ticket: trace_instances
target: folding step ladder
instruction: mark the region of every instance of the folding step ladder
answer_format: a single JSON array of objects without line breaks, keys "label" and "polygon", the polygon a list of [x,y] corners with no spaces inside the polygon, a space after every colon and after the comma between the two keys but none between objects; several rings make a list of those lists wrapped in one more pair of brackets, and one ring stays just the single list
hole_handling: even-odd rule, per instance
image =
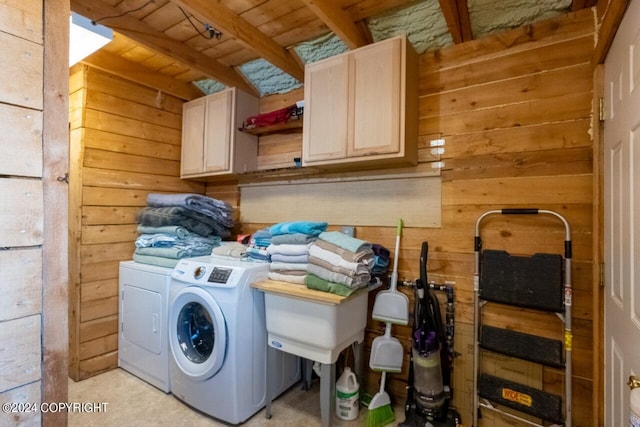
[{"label": "folding step ladder", "polygon": [[[474,249],[475,255],[474,286],[474,392],[473,427],[477,427],[481,407],[534,426],[555,425],[571,426],[571,344],[572,340],[571,323],[572,290],[571,283],[571,245],[570,226],[564,217],[554,211],[528,208],[492,210],[484,213],[476,220]],[[535,254],[531,256],[514,256],[505,251],[491,250],[482,250],[480,231],[481,222],[490,215],[551,215],[560,219],[564,225],[566,234],[564,245],[564,263],[562,256],[553,254]],[[480,372],[481,350],[505,355],[564,370],[565,378],[564,397],[555,395],[539,389]],[[488,302],[519,307],[538,311],[555,313],[564,327],[563,340],[556,340],[516,331],[483,325],[483,308]],[[544,424],[534,422],[512,413],[504,411],[501,406],[542,419]],[[564,399],[564,414],[562,405]]]}]

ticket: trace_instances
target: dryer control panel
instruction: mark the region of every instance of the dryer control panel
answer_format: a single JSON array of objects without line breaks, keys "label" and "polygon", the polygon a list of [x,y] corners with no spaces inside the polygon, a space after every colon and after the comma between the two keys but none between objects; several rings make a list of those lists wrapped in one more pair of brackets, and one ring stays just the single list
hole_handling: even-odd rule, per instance
[{"label": "dryer control panel", "polygon": [[237,262],[234,263],[221,261],[211,262],[211,257],[199,257],[201,258],[184,259],[179,261],[171,274],[172,279],[191,284],[229,288],[233,288],[246,281],[252,281],[266,278],[269,268],[268,264],[257,265],[252,263],[244,262],[243,263]]},{"label": "dryer control panel", "polygon": [[217,267],[213,267],[213,269],[208,279],[208,282],[215,283],[221,283],[223,284],[227,282],[233,270],[230,268]]}]

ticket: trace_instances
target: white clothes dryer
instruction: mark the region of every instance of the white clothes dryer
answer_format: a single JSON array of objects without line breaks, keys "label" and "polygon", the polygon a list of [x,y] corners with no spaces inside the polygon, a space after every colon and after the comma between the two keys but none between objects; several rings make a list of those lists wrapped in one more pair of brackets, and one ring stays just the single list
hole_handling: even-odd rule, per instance
[{"label": "white clothes dryer", "polygon": [[122,261],[119,267],[119,322],[118,345],[118,366],[167,393],[170,391],[168,330],[168,302],[172,268],[163,267],[139,263],[132,261]]},{"label": "white clothes dryer", "polygon": [[267,338],[265,320],[264,294],[250,287],[251,282],[267,279],[269,264],[208,256],[181,260],[173,270],[170,290],[169,325],[170,371],[171,391],[175,397],[192,407],[213,417],[231,424],[241,424],[266,405],[266,369],[273,370],[277,379],[274,394],[277,396],[297,382],[301,376],[301,367],[298,357],[282,352],[277,352],[278,358],[271,367],[267,367]]}]

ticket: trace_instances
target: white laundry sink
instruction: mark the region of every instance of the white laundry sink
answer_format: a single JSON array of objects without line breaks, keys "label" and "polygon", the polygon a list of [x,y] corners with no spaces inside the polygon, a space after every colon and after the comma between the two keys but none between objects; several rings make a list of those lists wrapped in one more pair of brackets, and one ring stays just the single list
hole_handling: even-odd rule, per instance
[{"label": "white laundry sink", "polygon": [[[268,334],[268,344],[277,349],[322,363],[330,364],[335,363],[341,351],[355,342],[361,343],[364,339],[367,314],[368,294],[366,290],[361,290],[346,298],[337,298],[333,294],[331,302],[322,299],[322,292],[308,290],[304,288],[298,291],[309,291],[310,297],[270,292],[264,288],[265,294],[266,327]],[[300,288],[300,285],[291,285]]]}]

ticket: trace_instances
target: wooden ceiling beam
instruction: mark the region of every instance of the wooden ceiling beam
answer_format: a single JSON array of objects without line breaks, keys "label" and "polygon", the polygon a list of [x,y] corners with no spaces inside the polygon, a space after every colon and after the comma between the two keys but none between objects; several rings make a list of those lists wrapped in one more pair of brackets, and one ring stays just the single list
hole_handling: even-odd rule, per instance
[{"label": "wooden ceiling beam", "polygon": [[368,44],[366,35],[361,30],[353,21],[348,13],[332,0],[303,0],[307,7],[327,25],[351,50]]},{"label": "wooden ceiling beam", "polygon": [[473,37],[469,12],[467,0],[457,0],[458,12],[459,19],[462,36],[464,41],[468,41],[473,40]]},{"label": "wooden ceiling beam", "polygon": [[140,84],[166,93],[187,101],[204,96],[204,93],[192,84],[183,82],[172,77],[152,70],[134,62],[125,59],[119,56],[100,50],[82,60],[82,62],[99,69]]},{"label": "wooden ceiling beam", "polygon": [[363,0],[355,2],[353,1],[347,2],[352,4],[346,8],[353,21],[357,22],[369,18],[390,12],[395,9],[405,8],[416,4],[425,0],[386,0],[382,1],[378,0]]},{"label": "wooden ceiling beam", "polygon": [[580,10],[586,7],[586,1],[584,0],[573,0],[572,3],[571,10],[574,11]]},{"label": "wooden ceiling beam", "polygon": [[304,81],[304,70],[295,60],[288,51],[259,30],[233,11],[225,6],[220,1],[213,2],[209,0],[172,0],[172,3],[179,5],[204,21],[208,22],[217,29],[234,38],[247,48],[252,50],[269,62],[300,81]]},{"label": "wooden ceiling beam", "polygon": [[259,92],[245,81],[238,71],[179,42],[154,29],[145,23],[128,15],[120,16],[121,12],[100,0],[87,1],[77,0],[71,0],[71,10],[93,20],[100,20],[105,17],[118,16],[113,18],[103,19],[100,23],[124,35],[149,49],[166,55],[229,87],[237,87],[249,93],[259,96]]},{"label": "wooden ceiling beam", "polygon": [[472,40],[472,36],[470,20],[467,2],[466,0],[439,0],[440,7],[443,14],[454,43],[458,44],[467,41]]},{"label": "wooden ceiling beam", "polygon": [[598,2],[598,0],[573,0],[572,2],[571,9],[572,11],[576,11],[595,6]]},{"label": "wooden ceiling beam", "polygon": [[453,41],[453,42],[457,44],[462,42],[462,34],[459,27],[459,21],[457,9],[457,4],[455,0],[439,0],[440,7]]}]

